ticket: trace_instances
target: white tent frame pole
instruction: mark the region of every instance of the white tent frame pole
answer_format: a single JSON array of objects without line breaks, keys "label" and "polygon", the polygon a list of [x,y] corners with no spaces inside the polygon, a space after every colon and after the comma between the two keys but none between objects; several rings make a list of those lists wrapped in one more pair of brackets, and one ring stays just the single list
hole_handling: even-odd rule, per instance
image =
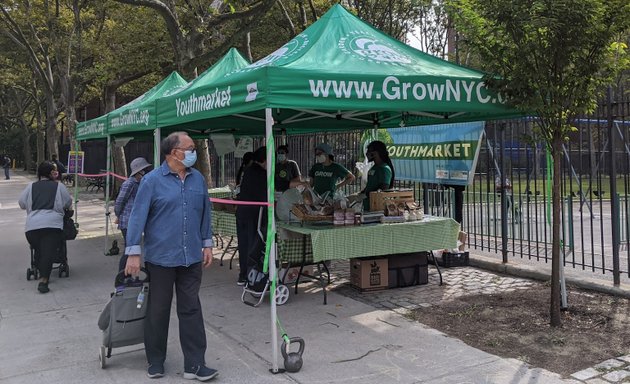
[{"label": "white tent frame pole", "polygon": [[257,121],[264,121],[267,120],[259,117],[251,116],[250,116],[242,114],[235,114],[232,116],[240,117],[240,118],[252,120]]},{"label": "white tent frame pole", "polygon": [[161,129],[157,127],[154,131],[154,150],[153,159],[154,169],[158,169],[160,162],[160,155],[161,133]]},{"label": "white tent frame pole", "polygon": [[[272,289],[270,293],[271,323],[272,364],[272,373],[278,372],[278,346],[277,321],[276,292]],[[276,252],[275,235],[270,250],[268,266],[269,270],[269,279],[273,282],[276,278]],[[274,122],[271,108],[265,108],[266,126],[266,138],[267,142],[273,141],[273,126]],[[268,181],[273,181],[271,170],[273,152],[267,149],[266,154],[266,160],[267,164],[266,171]],[[267,189],[268,197],[268,201],[272,201],[272,197],[274,192],[273,186],[268,183]],[[271,219],[271,226],[272,232],[275,233],[276,229],[275,219]],[[271,212],[270,217],[276,217],[273,213],[274,208],[272,204],[268,208]]]},{"label": "white tent frame pole", "polygon": [[109,234],[110,214],[109,210],[110,200],[110,179],[109,174],[111,166],[111,147],[112,143],[111,139],[111,135],[108,134],[107,137],[106,163],[105,190],[105,214],[106,218],[105,233],[105,249],[107,254],[108,240]]}]

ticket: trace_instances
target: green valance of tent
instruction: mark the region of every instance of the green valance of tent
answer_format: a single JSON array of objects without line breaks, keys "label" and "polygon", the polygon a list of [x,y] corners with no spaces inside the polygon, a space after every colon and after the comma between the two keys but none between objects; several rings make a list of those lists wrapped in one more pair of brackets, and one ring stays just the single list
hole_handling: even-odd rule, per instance
[{"label": "green valance of tent", "polygon": [[78,123],[76,127],[76,139],[80,141],[84,140],[95,139],[103,139],[107,137],[107,115],[104,115],[97,118],[82,122]]},{"label": "green valance of tent", "polygon": [[177,72],[173,72],[158,84],[145,93],[129,103],[107,114],[88,121],[79,123],[77,127],[77,140],[82,140],[106,138],[108,134],[115,135],[138,133],[156,129],[156,117],[155,104],[158,99],[172,95],[184,90],[191,90],[202,88],[213,81],[248,65],[249,63],[235,48],[231,48],[225,55],[212,66],[188,84]]},{"label": "green valance of tent", "polygon": [[175,71],[168,76],[155,86],[145,93],[127,104],[107,114],[108,120],[108,133],[114,135],[124,133],[152,130],[156,128],[156,112],[155,101],[160,98],[175,93],[188,83]]},{"label": "green valance of tent", "polygon": [[507,106],[501,96],[487,89],[484,82],[484,73],[463,67],[421,52],[392,38],[362,21],[339,5],[335,5],[315,23],[277,50],[259,61],[198,87],[189,88],[157,101],[158,127],[165,128],[172,127],[205,133],[220,132],[240,134],[261,134],[265,108],[273,108],[274,130],[292,133],[363,128],[449,123],[507,118],[519,116],[519,112]]},{"label": "green valance of tent", "polygon": [[172,73],[155,86],[143,94],[132,101],[100,117],[87,121],[78,124],[76,130],[76,137],[78,141],[93,139],[106,138],[108,134],[112,135],[116,134],[156,129],[156,116],[155,101],[159,98],[177,91],[188,83],[176,72]]}]

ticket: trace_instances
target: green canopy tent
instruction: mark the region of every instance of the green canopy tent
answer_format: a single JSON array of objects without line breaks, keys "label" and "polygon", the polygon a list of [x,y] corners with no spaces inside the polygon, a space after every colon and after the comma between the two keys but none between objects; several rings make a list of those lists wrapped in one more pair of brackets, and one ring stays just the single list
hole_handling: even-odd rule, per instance
[{"label": "green canopy tent", "polygon": [[306,133],[315,131],[381,127],[462,122],[514,117],[519,114],[505,105],[502,97],[487,91],[483,79],[484,73],[459,66],[421,52],[386,35],[363,22],[339,5],[335,5],[331,10],[303,32],[268,56],[244,68],[232,72],[204,86],[188,87],[174,95],[160,99],[157,104],[158,128],[174,127],[201,132],[233,132],[237,134],[260,134],[260,127],[252,122],[265,120],[264,108],[272,108],[275,130],[290,133]]},{"label": "green canopy tent", "polygon": [[[81,122],[77,127],[77,141],[100,139],[107,139],[107,162],[106,167],[109,173],[111,166],[111,139],[113,135],[118,137],[133,134],[145,134],[152,132],[154,139],[154,165],[158,166],[160,158],[159,147],[161,137],[159,129],[156,129],[156,102],[159,98],[168,96],[188,87],[199,87],[206,83],[246,66],[250,63],[235,49],[231,48],[226,54],[211,67],[190,83],[186,82],[177,72],[173,72],[158,84],[131,102],[107,114],[85,122]],[[107,249],[109,221],[109,178],[107,178],[106,187],[106,227],[105,246]],[[75,205],[77,192],[78,183],[75,183]]]},{"label": "green canopy tent", "polygon": [[[236,48],[230,48],[228,52],[220,59],[195,79],[191,81],[188,85],[179,90],[177,94],[181,92],[193,92],[197,89],[201,89],[205,88],[210,84],[226,75],[244,67],[250,64],[239,52]],[[207,135],[196,135],[192,132],[190,136],[207,138]],[[220,161],[222,169],[224,166],[224,157],[221,156]],[[159,127],[156,131],[156,137],[160,137],[161,133]],[[156,141],[156,148],[159,148],[159,143]]]},{"label": "green canopy tent", "polygon": [[[203,87],[182,90],[178,94],[157,100],[158,127],[164,130],[184,130],[203,134],[228,133],[239,135],[266,135],[269,212],[267,245],[268,265],[275,265],[274,177],[274,132],[293,134],[325,131],[449,123],[509,118],[521,115],[506,105],[503,97],[488,90],[483,82],[484,73],[459,66],[423,53],[392,38],[365,23],[339,5],[335,5],[315,23],[270,55],[246,67],[228,74]],[[275,294],[272,288],[271,311],[272,353],[272,371],[278,372],[277,357],[278,353]],[[275,281],[275,269],[270,267],[270,280]]]},{"label": "green canopy tent", "polygon": [[[122,106],[117,109],[95,119],[80,123],[77,127],[77,141],[105,138],[107,142],[106,168],[107,172],[111,172],[111,147],[113,135],[120,135],[130,131],[140,131],[146,128],[154,131],[156,124],[156,98],[175,92],[188,83],[176,72],[172,73],[151,89],[129,103]],[[110,178],[106,177],[105,189],[106,203],[105,201],[106,222],[105,249],[108,245],[109,229],[109,204]],[[159,163],[159,152],[154,150],[154,164]],[[75,202],[77,199],[78,183],[75,182]],[[155,140],[159,143],[159,137]]]},{"label": "green canopy tent", "polygon": [[[118,136],[135,132],[150,130],[156,129],[156,100],[169,95],[175,93],[188,84],[175,70],[159,83],[148,91],[127,104],[107,114],[108,120],[108,134]],[[156,167],[159,162],[159,151],[154,151],[154,164]],[[159,137],[156,137],[157,142],[159,145]]]}]

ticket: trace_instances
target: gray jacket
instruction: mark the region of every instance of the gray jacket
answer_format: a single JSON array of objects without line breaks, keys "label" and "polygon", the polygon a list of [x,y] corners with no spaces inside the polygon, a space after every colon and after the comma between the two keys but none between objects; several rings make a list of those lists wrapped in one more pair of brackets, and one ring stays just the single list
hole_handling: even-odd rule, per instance
[{"label": "gray jacket", "polygon": [[72,199],[65,185],[51,180],[45,179],[40,181],[34,182],[27,186],[20,196],[18,203],[21,208],[27,210],[27,215],[25,227],[26,232],[33,230],[45,228],[54,228],[63,229],[63,222],[64,210],[71,207],[72,203]]}]

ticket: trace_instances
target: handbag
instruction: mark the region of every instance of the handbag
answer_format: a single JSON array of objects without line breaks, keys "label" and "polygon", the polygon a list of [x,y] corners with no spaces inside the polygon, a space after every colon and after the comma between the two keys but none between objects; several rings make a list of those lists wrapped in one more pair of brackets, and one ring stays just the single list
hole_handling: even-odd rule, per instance
[{"label": "handbag", "polygon": [[73,211],[69,210],[66,210],[63,220],[63,232],[65,240],[74,240],[78,234],[78,230],[75,224],[73,218],[72,220]]}]

